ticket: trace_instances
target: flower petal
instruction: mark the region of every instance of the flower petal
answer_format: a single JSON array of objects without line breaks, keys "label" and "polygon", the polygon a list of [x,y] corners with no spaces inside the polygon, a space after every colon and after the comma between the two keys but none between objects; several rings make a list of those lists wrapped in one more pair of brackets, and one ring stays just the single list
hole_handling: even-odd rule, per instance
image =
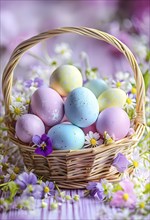
[{"label": "flower petal", "polygon": [[32,138],[32,142],[37,145],[39,145],[41,140],[40,136],[36,135],[35,134]]}]

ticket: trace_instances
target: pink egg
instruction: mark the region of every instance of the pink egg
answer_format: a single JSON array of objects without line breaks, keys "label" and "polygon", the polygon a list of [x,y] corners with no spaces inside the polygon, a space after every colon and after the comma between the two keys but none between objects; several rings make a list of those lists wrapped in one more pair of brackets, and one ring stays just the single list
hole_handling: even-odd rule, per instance
[{"label": "pink egg", "polygon": [[96,127],[96,123],[93,123],[93,124],[85,128],[82,128],[82,130],[83,130],[85,134],[89,133],[89,131],[92,131],[93,133],[97,132]]},{"label": "pink egg", "polygon": [[45,125],[50,126],[50,127],[59,123],[62,119],[64,115],[64,103],[60,95],[54,90],[50,88],[42,87],[35,91],[31,98],[31,107],[34,114],[40,117],[45,124]]},{"label": "pink egg", "polygon": [[29,143],[32,142],[32,138],[34,135],[38,135],[40,136],[45,133],[45,128],[44,124],[40,118],[35,115],[31,114],[27,114],[23,115],[17,120],[15,128],[16,134],[16,135],[21,141],[25,143]]},{"label": "pink egg", "polygon": [[105,131],[110,135],[110,136],[115,138],[115,140],[119,140],[125,137],[127,134],[129,130],[130,126],[130,120],[127,114],[123,109],[116,107],[112,107],[104,110],[100,113],[96,123],[96,128],[98,132],[102,135],[103,135]]}]

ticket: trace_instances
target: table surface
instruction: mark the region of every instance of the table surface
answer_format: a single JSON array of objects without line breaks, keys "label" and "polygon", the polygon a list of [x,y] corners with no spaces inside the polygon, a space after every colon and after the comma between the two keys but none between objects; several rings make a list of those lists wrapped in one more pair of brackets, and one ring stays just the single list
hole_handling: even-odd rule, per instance
[{"label": "table surface", "polygon": [[17,210],[6,213],[4,212],[0,214],[0,219],[3,220],[92,220],[97,219],[99,208],[100,210],[100,204],[101,204],[99,200],[95,198],[84,197],[84,190],[66,190],[66,194],[72,196],[76,194],[80,195],[80,200],[72,204],[68,201],[69,202],[64,203],[55,210],[50,210],[50,203],[53,202],[52,198],[48,198],[47,201],[48,206],[45,208],[40,208],[41,206],[41,200],[36,201],[35,208],[35,209],[30,211],[22,210],[17,211]]}]

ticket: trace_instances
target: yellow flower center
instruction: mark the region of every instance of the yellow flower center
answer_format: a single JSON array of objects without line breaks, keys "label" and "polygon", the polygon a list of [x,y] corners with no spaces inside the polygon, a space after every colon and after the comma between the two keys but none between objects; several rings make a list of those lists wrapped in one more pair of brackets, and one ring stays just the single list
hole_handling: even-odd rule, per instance
[{"label": "yellow flower center", "polygon": [[15,167],[14,170],[15,173],[18,174],[20,170],[20,168],[19,167]]},{"label": "yellow flower center", "polygon": [[14,112],[16,115],[20,115],[21,113],[21,112],[20,108],[16,107],[15,106]]},{"label": "yellow flower center", "polygon": [[126,193],[123,194],[123,198],[126,202],[129,198],[129,195]]},{"label": "yellow flower center", "polygon": [[30,104],[30,100],[26,100],[26,104]]},{"label": "yellow flower center", "polygon": [[116,82],[116,87],[119,88],[120,88],[122,84],[119,80],[119,82]]},{"label": "yellow flower center", "polygon": [[46,146],[45,142],[42,142],[40,145],[43,150],[44,150]]},{"label": "yellow flower center", "polygon": [[136,90],[137,91],[135,87],[132,87],[131,92],[132,94],[136,94]]},{"label": "yellow flower center", "polygon": [[137,161],[133,161],[133,165],[135,168],[139,166],[137,165],[139,165]]},{"label": "yellow flower center", "polygon": [[10,179],[14,181],[16,178],[16,176],[13,172],[10,176]]},{"label": "yellow flower center", "polygon": [[29,185],[28,186],[29,192],[33,192],[33,188],[31,184]]},{"label": "yellow flower center", "polygon": [[44,189],[44,192],[47,193],[50,191],[49,187],[46,186]]},{"label": "yellow flower center", "polygon": [[132,100],[129,98],[127,98],[126,101],[127,104],[132,104]]},{"label": "yellow flower center", "polygon": [[145,207],[145,203],[143,202],[142,201],[139,205],[140,208],[144,209]]},{"label": "yellow flower center", "polygon": [[97,142],[93,137],[90,141],[91,145],[94,146],[95,146]]},{"label": "yellow flower center", "polygon": [[16,99],[17,102],[22,102],[22,99],[19,95]]}]

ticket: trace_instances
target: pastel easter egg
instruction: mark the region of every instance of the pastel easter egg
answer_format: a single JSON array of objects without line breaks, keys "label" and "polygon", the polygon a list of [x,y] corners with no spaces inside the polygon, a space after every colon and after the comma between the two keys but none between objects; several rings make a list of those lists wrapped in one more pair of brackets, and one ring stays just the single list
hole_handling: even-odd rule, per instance
[{"label": "pastel easter egg", "polygon": [[118,88],[110,88],[105,91],[98,97],[99,109],[101,111],[107,108],[112,107],[118,107],[122,108],[126,102],[126,97],[127,99],[126,93],[122,90]]},{"label": "pastel easter egg", "polygon": [[24,114],[17,120],[15,128],[16,135],[22,142],[27,143],[28,143],[32,142],[32,138],[34,135],[38,135],[40,136],[45,133],[45,128],[44,124],[40,118],[35,115],[31,114]]},{"label": "pastel easter egg", "polygon": [[75,89],[69,94],[65,103],[65,112],[66,116],[70,122],[78,126],[79,127],[87,127],[91,125],[95,122],[97,118],[99,113],[99,109],[98,102],[94,94],[88,89],[84,87],[80,87]]},{"label": "pastel easter egg", "polygon": [[110,136],[115,138],[115,140],[119,140],[125,137],[128,133],[130,126],[130,120],[126,112],[121,108],[116,107],[112,107],[104,110],[100,113],[96,123],[96,128],[98,132],[102,135],[103,135],[105,131],[110,135]]},{"label": "pastel easter egg", "polygon": [[82,148],[84,144],[85,138],[83,131],[79,128],[78,127],[68,123],[64,123],[66,124],[60,124],[56,125],[49,130],[48,135],[52,141],[53,148],[57,150],[77,150]]},{"label": "pastel easter egg", "polygon": [[80,72],[75,66],[69,65],[63,65],[59,67],[58,67],[52,74],[50,78],[50,87],[57,91],[61,96],[66,96],[74,89],[82,86],[83,82],[82,76]]},{"label": "pastel easter egg", "polygon": [[31,98],[31,107],[34,114],[40,117],[45,124],[45,125],[50,126],[50,127],[59,123],[62,119],[64,115],[64,103],[60,95],[54,90],[50,88],[43,87],[38,89],[37,89],[34,93]]},{"label": "pastel easter egg", "polygon": [[94,79],[92,80],[91,80],[85,83],[84,87],[88,88],[89,89],[93,92],[96,97],[97,98],[98,98],[100,94],[104,92],[104,91],[108,89],[108,86],[104,80],[100,79]]},{"label": "pastel easter egg", "polygon": [[93,123],[93,124],[89,126],[82,129],[84,132],[86,136],[87,132],[88,134],[90,130],[91,131],[94,133],[97,132],[96,127],[96,123]]}]

